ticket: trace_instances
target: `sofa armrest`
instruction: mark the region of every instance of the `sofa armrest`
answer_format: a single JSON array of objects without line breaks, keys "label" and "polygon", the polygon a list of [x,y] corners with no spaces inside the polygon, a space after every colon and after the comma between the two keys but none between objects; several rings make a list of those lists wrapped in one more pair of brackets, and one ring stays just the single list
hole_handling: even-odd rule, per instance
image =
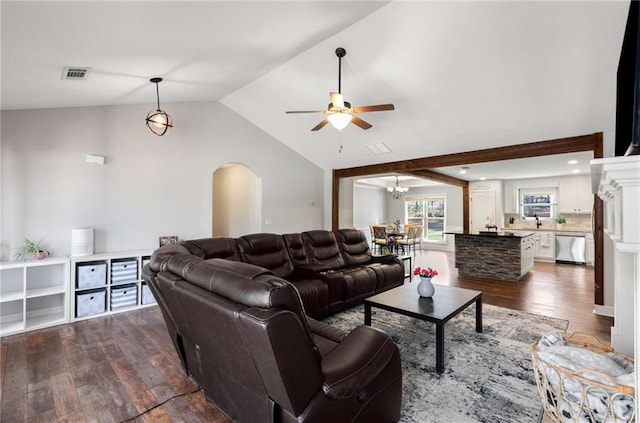
[{"label": "sofa armrest", "polygon": [[326,396],[336,399],[347,398],[354,396],[363,389],[385,369],[397,348],[391,337],[378,329],[363,325],[356,328],[348,335],[332,350],[324,356],[321,365],[324,378],[323,390]]},{"label": "sofa armrest", "polygon": [[297,265],[294,270],[294,272],[303,275],[312,275],[325,272],[331,272],[334,270],[328,270],[326,265],[318,264],[309,264]]},{"label": "sofa armrest", "polygon": [[394,261],[394,259],[398,256],[395,254],[385,254],[383,255],[371,255],[371,262],[374,263],[390,263]]}]

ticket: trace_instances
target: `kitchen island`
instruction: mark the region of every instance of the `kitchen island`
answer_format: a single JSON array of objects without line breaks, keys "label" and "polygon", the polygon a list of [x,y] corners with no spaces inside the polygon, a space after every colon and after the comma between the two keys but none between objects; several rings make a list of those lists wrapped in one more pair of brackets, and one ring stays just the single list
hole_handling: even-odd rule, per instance
[{"label": "kitchen island", "polygon": [[507,281],[518,281],[532,269],[534,261],[534,233],[530,231],[518,231],[506,232],[486,231],[488,232],[472,233],[446,232],[455,236],[455,265],[460,275]]}]

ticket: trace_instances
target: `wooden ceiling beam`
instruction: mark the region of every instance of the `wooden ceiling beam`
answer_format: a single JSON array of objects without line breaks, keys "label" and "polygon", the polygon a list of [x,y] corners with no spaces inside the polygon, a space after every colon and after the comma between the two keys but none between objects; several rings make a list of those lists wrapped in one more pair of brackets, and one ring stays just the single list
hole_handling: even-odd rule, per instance
[{"label": "wooden ceiling beam", "polygon": [[450,185],[461,187],[468,187],[469,182],[458,178],[429,170],[424,169],[420,170],[415,170],[403,173],[405,174],[421,178],[435,181]]},{"label": "wooden ceiling beam", "polygon": [[457,153],[370,165],[339,169],[334,169],[334,176],[339,178],[397,172],[398,173],[408,173],[412,171],[451,166],[461,166],[471,164],[543,156],[582,151],[590,151],[595,150],[602,138],[602,132],[593,134],[522,144]]}]

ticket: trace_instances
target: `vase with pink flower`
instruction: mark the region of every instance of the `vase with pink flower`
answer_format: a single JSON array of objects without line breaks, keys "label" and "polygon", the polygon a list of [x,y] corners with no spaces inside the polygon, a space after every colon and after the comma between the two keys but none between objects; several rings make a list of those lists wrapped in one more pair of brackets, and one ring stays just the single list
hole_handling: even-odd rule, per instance
[{"label": "vase with pink flower", "polygon": [[417,266],[414,270],[413,274],[420,277],[420,282],[418,283],[417,290],[421,297],[432,297],[435,292],[435,288],[432,283],[432,278],[438,275],[438,271],[430,267],[422,268]]}]

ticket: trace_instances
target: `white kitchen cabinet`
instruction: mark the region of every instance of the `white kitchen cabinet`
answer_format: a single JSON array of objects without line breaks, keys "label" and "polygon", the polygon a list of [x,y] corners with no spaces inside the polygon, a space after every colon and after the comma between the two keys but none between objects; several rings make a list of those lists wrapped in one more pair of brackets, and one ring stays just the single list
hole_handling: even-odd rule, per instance
[{"label": "white kitchen cabinet", "polygon": [[65,257],[59,258],[50,258],[25,262],[0,262],[0,336],[8,335],[47,327],[68,322],[68,287],[69,259]]},{"label": "white kitchen cabinet", "polygon": [[154,300],[147,295],[143,295],[144,284],[141,277],[142,268],[150,258],[152,251],[148,250],[113,253],[108,253],[89,256],[71,258],[71,272],[70,281],[73,293],[71,297],[72,320],[91,318],[140,307],[155,304]]},{"label": "white kitchen cabinet", "polygon": [[589,233],[585,235],[586,241],[585,259],[587,267],[588,266],[594,266],[595,260],[595,244],[593,234]]},{"label": "white kitchen cabinet", "polygon": [[591,181],[589,176],[582,176],[578,177],[574,177],[560,178],[558,188],[558,206],[559,214],[583,213],[588,214],[592,213],[593,199],[593,195],[591,189]]},{"label": "white kitchen cabinet", "polygon": [[518,189],[516,182],[514,181],[505,180],[503,183],[503,199],[504,213],[511,214],[517,214],[519,206]]},{"label": "white kitchen cabinet", "polygon": [[524,275],[532,269],[534,265],[535,243],[535,236],[530,236],[522,239],[521,244],[521,275]]},{"label": "white kitchen cabinet", "polygon": [[535,246],[535,259],[539,261],[555,261],[555,232],[549,231],[541,231],[534,234]]},{"label": "white kitchen cabinet", "polygon": [[469,227],[471,232],[477,232],[485,229],[488,220],[496,226],[503,226],[501,209],[502,207],[502,185],[501,181],[495,180],[493,181],[477,181],[469,183],[469,202],[470,206],[469,215]]}]

